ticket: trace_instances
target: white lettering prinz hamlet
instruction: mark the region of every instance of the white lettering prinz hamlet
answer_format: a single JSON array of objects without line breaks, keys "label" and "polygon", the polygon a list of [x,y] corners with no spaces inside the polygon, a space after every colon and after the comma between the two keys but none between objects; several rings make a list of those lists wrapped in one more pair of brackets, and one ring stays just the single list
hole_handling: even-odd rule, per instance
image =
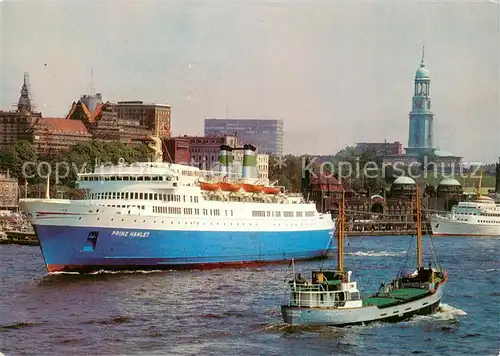
[{"label": "white lettering prinz hamlet", "polygon": [[113,232],[112,230],[111,236],[115,236],[132,237],[149,237],[150,233],[151,232],[135,231],[128,231],[118,230],[114,230]]}]

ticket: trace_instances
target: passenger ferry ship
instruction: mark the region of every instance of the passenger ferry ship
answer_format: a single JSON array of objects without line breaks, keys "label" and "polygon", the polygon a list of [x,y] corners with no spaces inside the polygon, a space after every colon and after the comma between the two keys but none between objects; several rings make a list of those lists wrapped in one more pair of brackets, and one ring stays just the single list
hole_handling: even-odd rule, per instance
[{"label": "passenger ferry ship", "polygon": [[84,200],[44,199],[20,199],[20,207],[29,215],[38,238],[48,272],[71,271],[86,272],[94,270],[200,268],[226,266],[244,266],[297,259],[310,259],[324,256],[334,232],[334,225],[331,216],[319,214],[313,203],[305,203],[302,197],[287,196],[269,182],[250,177],[255,161],[255,147],[246,144],[244,153],[243,174],[229,172],[230,148],[221,149],[221,171],[204,171],[194,167],[160,162],[160,157],[157,161],[107,167],[97,167],[93,173],[78,174],[78,186],[87,192]]},{"label": "passenger ferry ship", "polygon": [[480,179],[475,200],[468,202],[459,202],[458,205],[454,206],[449,214],[435,214],[430,217],[433,235],[438,236],[500,236],[500,204],[496,204],[492,198],[480,194],[481,181]]}]

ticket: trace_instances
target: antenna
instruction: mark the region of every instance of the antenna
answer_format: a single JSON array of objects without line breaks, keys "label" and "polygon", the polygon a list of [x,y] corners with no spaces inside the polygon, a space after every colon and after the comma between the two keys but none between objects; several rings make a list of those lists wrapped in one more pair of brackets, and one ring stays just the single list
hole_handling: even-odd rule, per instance
[{"label": "antenna", "polygon": [[422,46],[422,52],[421,65],[425,65],[424,59],[425,55],[425,42],[423,41],[424,42]]},{"label": "antenna", "polygon": [[90,72],[90,95],[92,96],[94,95],[93,90],[93,67],[91,67]]},{"label": "antenna", "polygon": [[225,135],[227,135],[227,131],[228,117],[228,107],[226,104],[225,111]]}]

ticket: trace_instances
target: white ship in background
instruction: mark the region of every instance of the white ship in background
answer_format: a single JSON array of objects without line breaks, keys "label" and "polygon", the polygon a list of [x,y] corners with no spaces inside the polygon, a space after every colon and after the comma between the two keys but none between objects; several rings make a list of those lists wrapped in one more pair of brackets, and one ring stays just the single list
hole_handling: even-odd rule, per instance
[{"label": "white ship in background", "polygon": [[500,236],[500,204],[496,204],[492,198],[480,195],[481,183],[481,178],[480,178],[475,199],[467,202],[460,202],[452,208],[451,212],[447,214],[436,214],[431,216],[431,226],[433,235],[438,236]]}]

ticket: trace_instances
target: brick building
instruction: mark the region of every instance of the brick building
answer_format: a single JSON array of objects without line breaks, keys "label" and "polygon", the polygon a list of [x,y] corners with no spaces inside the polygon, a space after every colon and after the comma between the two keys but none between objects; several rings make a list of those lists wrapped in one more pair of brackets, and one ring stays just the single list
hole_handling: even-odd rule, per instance
[{"label": "brick building", "polygon": [[121,101],[114,105],[118,120],[122,122],[126,122],[129,120],[139,120],[140,125],[145,127],[152,132],[152,135],[163,139],[167,139],[171,137],[171,106],[165,104],[145,103],[141,101]]},{"label": "brick building", "polygon": [[358,151],[365,153],[375,154],[377,156],[395,155],[399,155],[403,154],[403,146],[400,142],[396,141],[397,142],[368,142],[356,143],[356,147]]},{"label": "brick building", "polygon": [[83,122],[76,120],[68,120],[64,118],[42,118],[32,127],[33,135],[33,142],[39,154],[45,154],[45,155],[67,149],[76,144],[83,141],[90,140],[91,136],[88,132]]},{"label": "brick building", "polygon": [[[30,97],[28,74],[25,74],[20,96],[16,111],[6,111],[0,112],[0,148],[4,149],[8,148],[17,141],[24,140],[34,144],[38,153],[43,154],[56,152],[67,148],[81,141],[92,138],[82,121],[76,120],[69,120],[62,118],[44,118],[41,113],[34,111],[34,106]],[[76,115],[78,106],[75,102],[72,108],[72,113]],[[80,106],[82,112],[89,111],[84,107]]]},{"label": "brick building", "polygon": [[17,104],[17,110],[13,111],[0,111],[0,149],[6,149],[8,148],[17,141],[24,140],[31,142],[33,141],[33,135],[32,128],[41,118],[41,113],[35,111],[30,97],[29,86],[29,77],[26,72],[24,75],[24,81],[21,90],[21,94]]},{"label": "brick building", "polygon": [[[142,144],[148,135],[158,136],[163,139],[167,139],[171,137],[170,124],[171,121],[170,116],[171,109],[170,105],[147,103],[140,101],[124,101],[116,103],[109,102],[103,103],[101,94],[96,94],[95,97],[86,95],[82,96],[79,102],[74,102],[70,111],[67,116],[67,119],[82,121],[87,128],[88,132],[96,138],[107,141],[118,141],[129,144]],[[92,103],[93,111],[88,107]]]},{"label": "brick building", "polygon": [[204,136],[188,136],[186,135],[182,137],[189,140],[190,152],[191,158],[190,162],[202,169],[218,169],[220,146],[223,145],[227,145],[232,147],[236,147],[237,143],[235,136],[206,137]]},{"label": "brick building", "polygon": [[153,132],[145,123],[143,118],[139,114],[133,115],[119,115],[116,104],[107,102],[99,108],[99,112],[93,117],[91,124],[87,126],[93,137],[107,141],[119,141],[128,144],[140,144]]},{"label": "brick building", "polygon": [[9,177],[9,172],[4,173],[0,173],[0,210],[18,210],[19,189],[17,180]]},{"label": "brick building", "polygon": [[163,140],[163,160],[167,162],[171,162],[177,164],[183,164],[187,165],[191,163],[190,152],[190,142],[189,138],[181,137],[172,138]]}]

